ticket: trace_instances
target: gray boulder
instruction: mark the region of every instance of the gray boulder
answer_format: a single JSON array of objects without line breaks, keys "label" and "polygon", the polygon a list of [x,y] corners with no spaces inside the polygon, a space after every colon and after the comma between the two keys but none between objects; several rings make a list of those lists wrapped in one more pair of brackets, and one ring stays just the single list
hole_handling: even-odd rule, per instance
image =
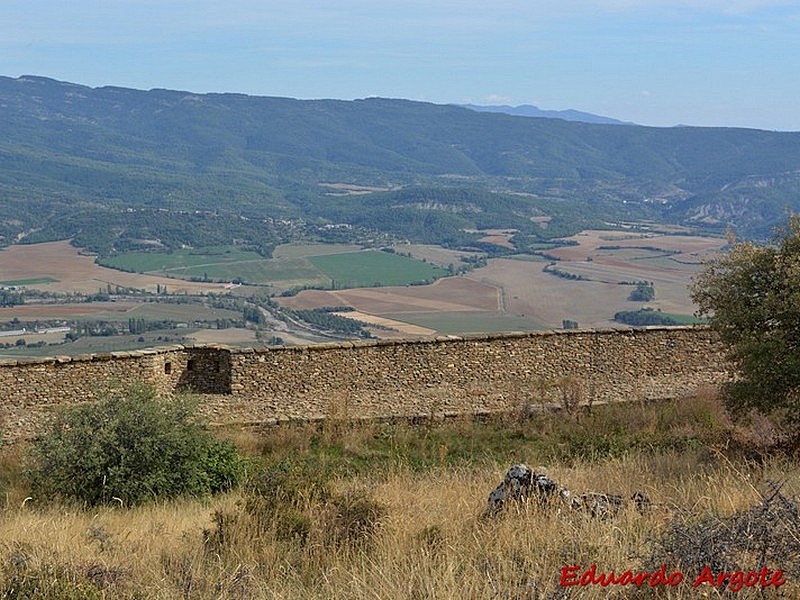
[{"label": "gray boulder", "polygon": [[489,516],[497,513],[510,503],[521,503],[532,499],[542,506],[548,504],[552,498],[559,494],[559,487],[554,481],[543,474],[531,470],[527,465],[521,463],[511,467],[507,472],[502,482],[490,493],[484,515]]},{"label": "gray boulder", "polygon": [[628,499],[619,494],[590,492],[576,495],[566,488],[559,485],[544,474],[532,470],[526,465],[521,463],[511,467],[506,473],[504,479],[489,495],[486,507],[483,514],[486,517],[495,515],[511,504],[520,504],[530,501],[536,502],[540,507],[546,507],[557,501],[571,510],[583,512],[595,518],[615,517],[630,500],[639,512],[643,512],[651,506],[650,499],[642,491],[637,491]]}]

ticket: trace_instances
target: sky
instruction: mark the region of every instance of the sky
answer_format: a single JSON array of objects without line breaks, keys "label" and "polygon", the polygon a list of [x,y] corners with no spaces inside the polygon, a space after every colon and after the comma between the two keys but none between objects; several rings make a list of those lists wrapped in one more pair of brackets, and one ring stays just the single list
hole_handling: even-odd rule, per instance
[{"label": "sky", "polygon": [[800,131],[800,0],[360,0],[0,0],[0,76],[39,75],[94,87],[112,85],[142,89],[163,88],[202,92],[232,92],[263,96],[351,99],[378,96],[448,104],[532,104],[550,110],[575,109],[651,126],[698,125]]}]

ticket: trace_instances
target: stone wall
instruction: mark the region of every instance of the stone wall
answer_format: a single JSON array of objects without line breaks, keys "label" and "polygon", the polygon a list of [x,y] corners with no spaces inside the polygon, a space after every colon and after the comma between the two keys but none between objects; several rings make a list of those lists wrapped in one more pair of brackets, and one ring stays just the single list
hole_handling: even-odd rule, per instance
[{"label": "stone wall", "polygon": [[444,338],[434,341],[370,341],[293,347],[236,349],[221,346],[171,347],[111,354],[0,362],[0,385],[5,394],[0,405],[0,423],[7,441],[31,436],[56,406],[95,400],[107,386],[145,382],[153,385],[166,396],[182,388],[202,394],[204,412],[217,424],[258,423],[326,417],[374,417],[454,414],[517,410],[533,404],[594,401],[601,402],[673,397],[690,393],[705,384],[716,385],[730,376],[730,370],[712,332],[705,328],[677,327],[598,331],[541,332]]}]

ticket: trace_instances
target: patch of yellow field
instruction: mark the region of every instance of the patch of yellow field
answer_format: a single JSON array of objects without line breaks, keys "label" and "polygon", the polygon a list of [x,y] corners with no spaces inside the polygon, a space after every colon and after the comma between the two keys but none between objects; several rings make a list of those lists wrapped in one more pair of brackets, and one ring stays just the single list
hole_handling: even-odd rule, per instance
[{"label": "patch of yellow field", "polygon": [[395,320],[368,314],[358,311],[348,311],[332,313],[338,316],[348,318],[370,324],[394,329],[403,334],[411,336],[431,336],[436,334],[436,330],[431,329]]}]

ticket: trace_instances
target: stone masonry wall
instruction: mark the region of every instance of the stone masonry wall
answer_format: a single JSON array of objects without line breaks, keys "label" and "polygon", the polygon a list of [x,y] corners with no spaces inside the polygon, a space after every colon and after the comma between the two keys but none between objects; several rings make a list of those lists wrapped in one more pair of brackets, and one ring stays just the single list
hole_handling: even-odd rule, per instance
[{"label": "stone masonry wall", "polygon": [[601,402],[675,397],[690,393],[705,384],[717,385],[729,377],[728,366],[711,330],[702,328],[651,328],[621,331],[541,332],[499,336],[477,336],[421,342],[362,342],[266,350],[233,350],[231,391],[239,400],[236,409],[242,421],[260,422],[271,419],[334,416],[378,416],[446,414],[517,410],[531,404],[561,403],[564,396],[582,402]]},{"label": "stone masonry wall", "polygon": [[434,341],[371,341],[292,347],[236,349],[221,346],[169,347],[128,352],[0,362],[0,426],[7,441],[31,437],[57,406],[95,400],[107,386],[143,382],[152,384],[165,396],[185,387],[203,395],[202,410],[217,424],[254,424],[325,417],[376,417],[434,415],[519,410],[527,405],[562,402],[565,397],[574,401],[616,401],[674,397],[687,394],[706,384],[716,385],[730,377],[730,368],[712,332],[705,328],[680,327],[598,331],[541,332],[444,338]]},{"label": "stone masonry wall", "polygon": [[93,401],[102,396],[104,390],[114,386],[146,383],[154,386],[160,394],[169,394],[181,386],[181,379],[185,377],[188,357],[184,346],[171,346],[162,348],[94,355],[62,356],[40,359],[0,360],[0,427],[5,441],[31,437],[52,411],[62,405]]}]

